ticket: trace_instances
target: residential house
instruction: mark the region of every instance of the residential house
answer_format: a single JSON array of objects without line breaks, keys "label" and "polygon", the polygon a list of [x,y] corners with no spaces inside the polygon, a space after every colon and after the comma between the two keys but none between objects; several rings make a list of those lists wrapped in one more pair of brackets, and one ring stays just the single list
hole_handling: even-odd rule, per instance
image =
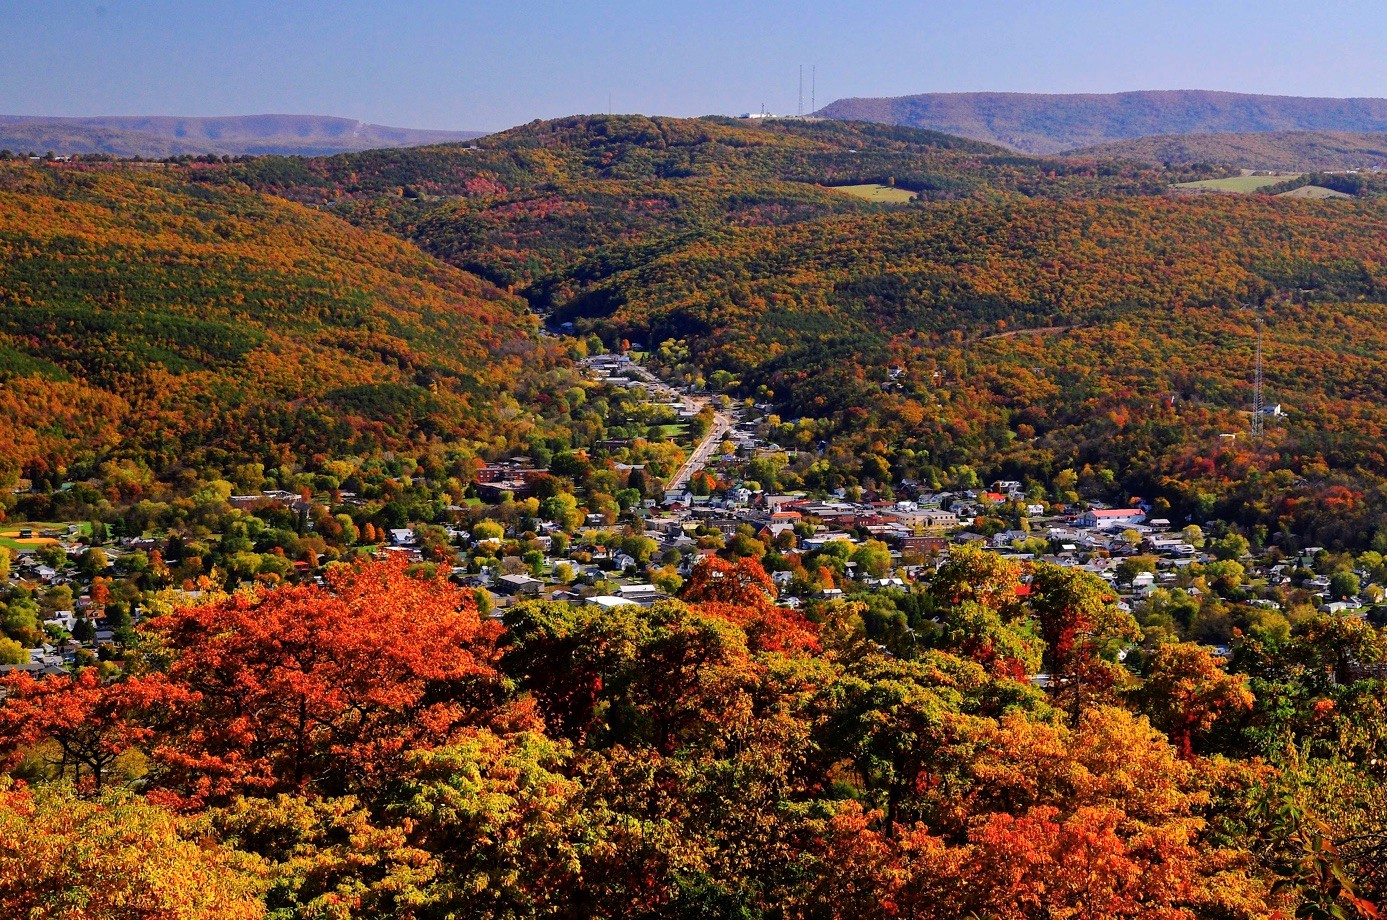
[{"label": "residential house", "polygon": [[497,582],[497,587],[507,594],[519,597],[538,597],[545,583],[528,575],[519,574],[501,575]]}]

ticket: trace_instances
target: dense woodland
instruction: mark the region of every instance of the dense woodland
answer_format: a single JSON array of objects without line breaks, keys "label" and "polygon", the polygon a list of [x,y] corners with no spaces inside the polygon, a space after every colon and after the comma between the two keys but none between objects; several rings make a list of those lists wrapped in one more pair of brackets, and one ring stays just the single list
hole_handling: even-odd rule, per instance
[{"label": "dense woodland", "polygon": [[[1102,160],[1048,161],[930,132],[852,124],[588,117],[534,124],[469,144],[302,159],[0,164],[0,509],[7,519],[89,521],[78,561],[47,555],[55,570],[80,566],[120,629],[113,644],[60,676],[9,675],[0,686],[0,914],[31,917],[611,917],[1369,918],[1387,895],[1386,643],[1380,622],[1313,608],[1300,584],[1310,575],[1387,577],[1387,457],[1380,338],[1387,212],[1379,202],[1167,197],[1168,185],[1208,173]],[[961,490],[1012,477],[1049,506],[1145,498],[1164,517],[1209,528],[1211,557],[1133,617],[1094,575],[955,546],[939,571],[907,586],[784,608],[762,563],[809,587],[845,583],[846,556],[701,531],[687,580],[645,546],[635,511],[684,458],[657,409],[577,373],[575,358],[635,342],[649,369],[751,404],[778,452],[746,467],[766,487],[892,499],[903,484]],[[494,617],[447,574],[543,560],[539,532],[625,548],[676,597],[646,609],[525,601]],[[1274,611],[1253,603],[1238,560],[1269,547],[1284,555],[1325,546]],[[73,599],[17,586],[0,597],[1,654],[43,641],[39,617]],[[550,470],[531,497],[480,506],[476,468],[518,452]],[[1263,323],[1268,397],[1283,408],[1258,444],[1247,437],[1257,322]],[[908,204],[874,205],[832,187],[877,182],[918,193]],[[103,539],[157,535],[157,547],[97,568]],[[387,530],[412,526],[421,539],[418,565],[378,551]],[[292,498],[232,507],[230,496],[274,487]],[[884,543],[852,560],[875,568]]]},{"label": "dense woodland", "polygon": [[0,446],[0,483],[80,477],[112,458],[136,461],[159,471],[252,462],[289,463],[311,458],[393,450],[415,453],[439,445],[518,440],[541,420],[520,408],[558,356],[539,340],[535,320],[522,302],[478,279],[429,259],[407,244],[276,199],[185,182],[175,170],[129,170],[108,166],[52,168],[0,163]]},{"label": "dense woodland", "polygon": [[[470,594],[387,561],[339,568],[326,585],[215,597],[149,620],[119,679],[104,681],[92,667],[70,678],[6,677],[0,743],[19,779],[0,788],[0,903],[14,916],[69,916],[61,905],[79,905],[84,916],[273,917],[1084,917],[1369,917],[1383,892],[1382,671],[1387,642],[1368,624],[1320,615],[1291,636],[1247,638],[1227,670],[1198,644],[1163,644],[1124,666],[1115,657],[1141,631],[1091,574],[1036,564],[1021,600],[1021,568],[976,551],[956,553],[919,598],[938,622],[910,653],[888,654],[863,636],[860,607],[838,604],[811,620],[773,605],[770,581],[757,563],[704,562],[677,601],[611,610],[532,601],[507,611],[504,624],[479,617]],[[1019,677],[1043,665],[1053,677],[1048,692]]]}]

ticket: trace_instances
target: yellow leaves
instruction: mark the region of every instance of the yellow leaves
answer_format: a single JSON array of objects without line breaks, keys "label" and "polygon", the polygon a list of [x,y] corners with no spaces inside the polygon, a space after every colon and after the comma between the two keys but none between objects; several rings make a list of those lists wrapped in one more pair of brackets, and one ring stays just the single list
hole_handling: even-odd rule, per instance
[{"label": "yellow leaves", "polygon": [[207,838],[204,823],[180,817],[127,795],[111,795],[92,801],[75,798],[68,787],[53,785],[32,792],[8,786],[0,788],[0,915],[31,920],[81,920],[85,918],[123,917],[133,920],[256,920],[266,913],[259,897],[265,886],[265,866],[256,858],[221,847]]}]

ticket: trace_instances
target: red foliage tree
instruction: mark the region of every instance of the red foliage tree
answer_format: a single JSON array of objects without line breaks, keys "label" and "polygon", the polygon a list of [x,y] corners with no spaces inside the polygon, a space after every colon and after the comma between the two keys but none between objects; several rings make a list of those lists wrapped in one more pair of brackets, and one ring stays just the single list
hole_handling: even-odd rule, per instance
[{"label": "red foliage tree", "polygon": [[777,593],[774,583],[758,560],[748,557],[731,562],[715,557],[705,557],[696,564],[679,596],[686,602],[697,605],[705,612],[727,620],[743,628],[747,635],[748,646],[755,651],[816,650],[820,648],[817,628],[796,611],[777,606],[774,601]]},{"label": "red foliage tree", "polygon": [[150,738],[157,711],[173,705],[191,702],[187,693],[156,675],[114,682],[105,682],[94,668],[83,669],[74,676],[60,675],[36,680],[23,671],[10,674],[0,682],[7,696],[0,710],[0,751],[13,763],[35,744],[51,739],[61,753],[57,766],[64,775],[71,768],[73,780],[101,790],[112,764],[125,750]]},{"label": "red foliage tree", "polygon": [[513,720],[515,725],[529,724],[528,710],[506,710],[502,682],[494,667],[500,625],[480,619],[472,595],[441,580],[407,576],[404,561],[387,560],[340,568],[329,575],[327,587],[295,587],[180,610],[148,626],[177,651],[167,678],[194,696],[179,717],[179,730],[162,736],[152,753],[163,768],[162,783],[176,794],[196,800],[220,799],[240,792],[307,791],[368,795],[400,770],[406,751],[446,743],[464,727]]},{"label": "red foliage tree", "polygon": [[1046,563],[1033,565],[1030,587],[1030,608],[1038,630],[1045,642],[1044,662],[1051,675],[1053,688],[1057,696],[1064,697],[1069,710],[1072,724],[1078,724],[1085,697],[1103,693],[1112,687],[1117,678],[1110,661],[1102,656],[1119,643],[1140,638],[1140,629],[1132,617],[1115,606],[1110,590],[1099,578],[1083,571]]}]

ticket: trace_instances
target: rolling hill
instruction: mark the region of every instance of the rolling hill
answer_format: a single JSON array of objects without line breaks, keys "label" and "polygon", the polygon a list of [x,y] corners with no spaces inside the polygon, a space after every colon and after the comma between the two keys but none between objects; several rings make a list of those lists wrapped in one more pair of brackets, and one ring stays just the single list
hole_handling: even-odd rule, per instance
[{"label": "rolling hill", "polygon": [[1366,133],[1297,131],[1291,132],[1190,134],[1143,137],[1075,150],[1068,155],[1083,158],[1115,158],[1152,163],[1212,163],[1259,170],[1294,171],[1377,169],[1387,167],[1387,133]]},{"label": "rolling hill", "polygon": [[114,156],[159,158],[184,154],[272,154],[313,156],[377,148],[402,147],[462,141],[481,136],[479,132],[457,132],[396,128],[329,116],[254,115],[226,117],[114,116],[71,118],[20,116],[0,116],[0,148],[22,153],[109,154]]},{"label": "rolling hill", "polygon": [[439,441],[505,438],[509,425],[531,425],[512,395],[550,363],[523,302],[404,243],[283,200],[197,183],[194,170],[0,164],[0,464],[0,480],[125,457],[156,468],[226,458],[302,457],[388,450],[415,452]]},{"label": "rolling hill", "polygon": [[839,99],[814,114],[826,118],[919,127],[949,133],[1037,154],[1049,154],[1145,136],[1221,132],[1275,132],[1290,131],[1387,132],[1387,99],[1360,98],[1344,99],[1274,96],[1192,90],[1131,92],[1110,94],[941,93],[879,98]]},{"label": "rolling hill", "polygon": [[[1376,383],[1383,346],[1374,320],[1387,296],[1380,268],[1387,215],[1376,202],[1246,198],[1171,199],[1168,185],[1201,175],[1132,163],[1031,157],[931,132],[858,123],[596,118],[537,123],[482,140],[476,150],[450,147],[354,154],[312,160],[264,159],[223,168],[223,178],[321,206],[364,226],[387,230],[523,296],[537,309],[607,341],[645,341],[672,372],[771,402],[786,421],[773,440],[806,449],[825,442],[823,484],[868,476],[862,458],[926,482],[955,481],[959,468],[1044,481],[1067,466],[1113,483],[1114,495],[1160,495],[1180,513],[1208,516],[1213,501],[1224,519],[1271,526],[1294,506],[1297,532],[1340,546],[1387,527],[1387,396]],[[1261,302],[1269,313],[1268,386],[1289,412],[1256,462],[1224,434],[1246,430],[1251,319],[1244,304]],[[912,204],[875,203],[828,187],[882,182],[923,192]],[[1350,514],[1320,515],[1322,491],[1341,486],[1365,497]]]},{"label": "rolling hill", "polygon": [[[1370,203],[1222,197],[1076,201],[951,202],[890,213],[827,218],[781,227],[736,229],[713,245],[684,246],[614,275],[566,303],[558,315],[613,340],[682,341],[705,376],[724,372],[738,395],[758,394],[794,422],[776,434],[777,443],[834,445],[827,462],[847,475],[874,449],[889,468],[910,470],[924,481],[949,481],[960,466],[1043,482],[1061,468],[1089,469],[1120,484],[1124,495],[1162,495],[1180,514],[1207,513],[1216,503],[1221,518],[1272,528],[1290,522],[1293,530],[1339,546],[1387,529],[1387,393],[1374,380],[1387,373],[1377,320],[1387,299],[1383,265],[1387,210]],[[1252,302],[1268,303],[1268,388],[1290,413],[1255,456],[1240,447],[1251,391]],[[1325,515],[1321,494],[1338,485],[1360,496],[1351,513]]]},{"label": "rolling hill", "polygon": [[231,167],[228,178],[311,205],[327,207],[357,223],[405,236],[433,254],[528,297],[537,309],[548,310],[593,281],[664,250],[746,226],[768,226],[907,205],[877,204],[834,189],[879,183],[915,194],[920,204],[980,196],[1088,197],[1093,195],[1162,194],[1170,182],[1193,177],[1135,164],[1101,164],[1023,157],[995,146],[929,131],[865,124],[595,116],[534,123],[478,140],[473,149],[456,145],[402,150],[383,150],[308,160],[265,158]]},{"label": "rolling hill", "polygon": [[[783,445],[833,444],[826,477],[863,477],[868,454],[905,475],[949,482],[960,468],[1045,480],[1059,467],[1088,468],[1130,494],[1158,494],[1188,514],[1215,500],[1224,519],[1272,524],[1269,469],[1297,484],[1297,531],[1334,546],[1387,527],[1387,419],[1376,317],[1387,291],[1380,269],[1387,219],[1379,202],[1167,197],[1168,186],[1205,173],[1126,162],[1033,157],[935,132],[865,123],[663,119],[617,116],[539,122],[463,145],[157,168],[11,164],[5,170],[0,368],[7,376],[9,452],[55,467],[125,454],[167,465],[182,457],[334,455],[474,442],[521,444],[547,422],[533,414],[561,339],[539,339],[524,303],[581,334],[646,342],[674,373],[773,403],[787,424],[772,437]],[[1245,429],[1248,303],[1267,303],[1269,387],[1289,408],[1258,466],[1220,456],[1222,434]],[[1316,494],[1339,485],[1366,496],[1355,515],[1316,516]],[[842,190],[869,184],[910,191],[915,200],[876,202]]]}]

